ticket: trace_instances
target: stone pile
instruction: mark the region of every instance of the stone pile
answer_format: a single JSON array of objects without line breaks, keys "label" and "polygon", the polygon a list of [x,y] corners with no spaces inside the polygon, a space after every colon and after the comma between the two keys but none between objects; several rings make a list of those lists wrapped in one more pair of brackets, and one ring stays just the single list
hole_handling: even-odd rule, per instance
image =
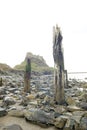
[{"label": "stone pile", "polygon": [[[42,75],[38,76],[32,75],[31,82],[31,93],[26,93],[22,90],[24,90],[24,82],[23,75],[19,73],[19,75],[15,73],[9,73],[9,75],[0,75],[1,76],[3,80],[3,84],[0,88],[0,117],[8,115],[9,116],[13,116],[21,118],[23,118],[27,121],[38,124],[39,125],[43,127],[55,126],[57,128],[63,130],[86,130],[87,128],[87,99],[86,88],[84,88],[82,87],[82,83],[77,83],[79,82],[73,81],[74,80],[69,81],[69,87],[64,89],[65,93],[65,99],[66,103],[63,105],[59,105],[55,103],[54,98],[53,77],[54,79],[53,75]],[[10,125],[8,126],[0,126],[2,129],[3,130],[10,130],[12,126]],[[14,125],[14,130],[22,130],[21,126],[16,126],[16,124],[12,124]]]}]

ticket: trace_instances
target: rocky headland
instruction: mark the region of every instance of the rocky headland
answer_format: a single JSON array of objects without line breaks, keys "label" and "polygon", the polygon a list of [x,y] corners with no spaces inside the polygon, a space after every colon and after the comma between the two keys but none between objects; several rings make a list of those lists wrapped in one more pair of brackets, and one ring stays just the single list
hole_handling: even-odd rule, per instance
[{"label": "rocky headland", "polygon": [[45,74],[46,74],[50,73],[48,74],[53,73],[53,68],[48,66],[46,62],[42,56],[32,54],[31,52],[28,52],[25,57],[24,61],[23,61],[18,65],[17,65],[13,68],[16,70],[25,70],[26,60],[26,59],[28,56],[31,60],[32,72],[34,72],[38,73],[39,72]]}]

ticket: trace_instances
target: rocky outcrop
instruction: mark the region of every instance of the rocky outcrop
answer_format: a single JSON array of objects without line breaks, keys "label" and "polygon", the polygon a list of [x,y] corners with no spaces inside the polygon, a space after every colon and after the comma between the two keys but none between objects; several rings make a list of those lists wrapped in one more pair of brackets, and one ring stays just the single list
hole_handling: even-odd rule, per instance
[{"label": "rocky outcrop", "polygon": [[49,67],[46,63],[43,57],[38,55],[33,55],[33,54],[28,52],[26,55],[25,59],[24,60],[21,64],[15,66],[14,69],[20,70],[24,70],[25,68],[26,62],[26,58],[30,58],[31,60],[31,67],[32,71],[39,72],[43,72],[45,74],[51,73],[52,72],[52,68]]}]

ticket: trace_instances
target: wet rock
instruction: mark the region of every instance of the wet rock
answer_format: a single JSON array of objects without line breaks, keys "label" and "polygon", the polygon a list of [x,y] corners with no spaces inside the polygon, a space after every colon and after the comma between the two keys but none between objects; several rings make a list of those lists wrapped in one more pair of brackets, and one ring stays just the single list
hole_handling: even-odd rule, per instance
[{"label": "wet rock", "polygon": [[0,100],[0,107],[4,107],[4,104],[2,100]]},{"label": "wet rock", "polygon": [[2,130],[23,130],[20,125],[16,124],[12,124],[14,125],[10,125],[3,128]]},{"label": "wet rock", "polygon": [[80,121],[82,117],[81,115],[76,116],[78,115],[73,115],[71,118],[76,121],[76,123],[80,124]]},{"label": "wet rock", "polygon": [[79,105],[82,109],[87,110],[87,103],[85,102],[81,102]]},{"label": "wet rock", "polygon": [[11,82],[10,81],[7,85],[11,87],[11,88],[15,88],[16,84],[12,82],[12,79]]},{"label": "wet rock", "polygon": [[67,106],[67,110],[71,112],[78,111],[82,110],[82,109],[76,106],[70,105],[71,106]]},{"label": "wet rock", "polygon": [[9,88],[9,90],[8,91],[12,93],[13,93],[19,89],[16,88]]},{"label": "wet rock", "polygon": [[6,106],[11,105],[12,105],[16,103],[15,99],[12,97],[6,96],[8,97],[5,97],[3,101],[4,101],[5,105],[8,105]]},{"label": "wet rock", "polygon": [[72,116],[72,113],[70,112],[64,112],[63,115],[70,117]]},{"label": "wet rock", "polygon": [[0,95],[0,100],[4,99],[4,95]]},{"label": "wet rock", "polygon": [[87,102],[87,93],[82,93],[82,94],[79,98],[80,101]]},{"label": "wet rock", "polygon": [[55,109],[54,109],[56,113],[62,114],[63,113],[67,111],[65,106],[59,105],[57,105]]},{"label": "wet rock", "polygon": [[36,98],[44,99],[46,95],[46,92],[42,91],[40,92],[38,92],[36,96]]},{"label": "wet rock", "polygon": [[23,96],[21,100],[20,105],[27,106],[29,103],[29,99]]},{"label": "wet rock", "polygon": [[87,128],[87,117],[83,117],[81,120],[79,127],[79,130],[86,130]]},{"label": "wet rock", "polygon": [[5,89],[4,87],[0,87],[0,95],[2,95],[6,94]]},{"label": "wet rock", "polygon": [[30,100],[35,99],[35,98],[34,94],[29,94],[25,97]]},{"label": "wet rock", "polygon": [[0,107],[0,117],[5,116],[7,113],[6,109]]},{"label": "wet rock", "polygon": [[63,130],[79,130],[81,129],[77,129],[79,128],[79,124],[74,120],[70,118],[68,118],[64,127]]},{"label": "wet rock", "polygon": [[71,97],[67,96],[66,99],[66,103],[69,105],[75,105],[76,104],[74,99]]},{"label": "wet rock", "polygon": [[20,94],[20,92],[21,91],[18,90],[14,91],[14,94]]},{"label": "wet rock", "polygon": [[24,110],[12,110],[8,112],[8,115],[18,117],[24,117]]},{"label": "wet rock", "polygon": [[50,104],[51,98],[50,96],[46,95],[46,97],[45,97],[43,102],[42,103],[46,105]]},{"label": "wet rock", "polygon": [[82,116],[83,117],[86,113],[87,115],[87,111],[75,111],[71,113],[75,116]]},{"label": "wet rock", "polygon": [[54,122],[55,127],[60,128],[58,129],[64,128],[65,124],[66,124],[67,118],[66,116],[61,116],[55,119],[55,124]]},{"label": "wet rock", "polygon": [[37,100],[29,102],[30,106],[31,105],[37,106],[38,104]]},{"label": "wet rock", "polygon": [[27,113],[26,111],[24,115],[27,120],[30,121],[37,123],[36,124],[40,123],[48,125],[52,125],[53,123],[53,118],[54,120],[53,114],[48,113],[38,109],[34,109],[32,110],[28,110]]}]

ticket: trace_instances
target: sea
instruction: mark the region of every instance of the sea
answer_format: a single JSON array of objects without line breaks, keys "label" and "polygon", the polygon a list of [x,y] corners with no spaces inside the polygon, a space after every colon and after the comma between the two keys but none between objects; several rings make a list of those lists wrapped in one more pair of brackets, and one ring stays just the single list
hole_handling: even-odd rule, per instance
[{"label": "sea", "polygon": [[87,73],[77,73],[73,74],[68,74],[68,79],[75,79],[87,82]]}]

